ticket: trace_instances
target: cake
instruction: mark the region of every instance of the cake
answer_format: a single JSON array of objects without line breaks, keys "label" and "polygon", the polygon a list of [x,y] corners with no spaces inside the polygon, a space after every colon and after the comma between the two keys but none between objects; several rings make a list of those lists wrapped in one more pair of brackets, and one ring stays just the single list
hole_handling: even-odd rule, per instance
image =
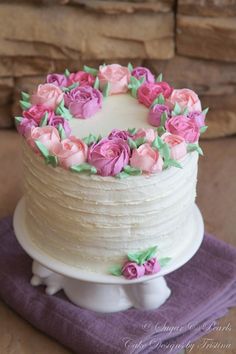
[{"label": "cake", "polygon": [[103,64],[97,69],[85,66],[82,70],[71,74],[66,68],[64,74],[49,74],[43,84],[38,86],[31,95],[23,91],[20,103],[23,110],[22,117],[16,117],[17,130],[22,136],[25,194],[25,223],[33,243],[46,254],[68,265],[76,267],[80,270],[125,277],[130,279],[158,272],[168,262],[179,254],[188,243],[193,232],[193,213],[195,201],[198,164],[198,156],[202,151],[198,143],[200,134],[206,130],[205,121],[207,109],[202,110],[201,103],[196,93],[189,89],[175,89],[164,81],[161,74],[156,79],[149,69],[142,67],[133,68],[131,64],[126,67],[115,64],[107,65]]}]

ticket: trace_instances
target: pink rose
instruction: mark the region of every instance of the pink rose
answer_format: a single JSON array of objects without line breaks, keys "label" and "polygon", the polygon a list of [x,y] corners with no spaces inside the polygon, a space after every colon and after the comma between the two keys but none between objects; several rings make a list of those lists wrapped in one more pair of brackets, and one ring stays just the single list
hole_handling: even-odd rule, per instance
[{"label": "pink rose", "polygon": [[109,94],[112,95],[112,94],[125,93],[128,91],[128,86],[131,74],[128,68],[120,65],[118,64],[112,64],[110,65],[100,66],[98,76],[100,84],[100,88],[103,89],[108,82],[109,84]]},{"label": "pink rose", "polygon": [[119,173],[123,168],[123,167],[127,165],[129,161],[130,152],[130,148],[127,142],[123,139],[114,137],[116,138],[104,138],[97,143],[93,144],[89,149],[88,156],[88,161],[91,165],[95,166],[99,174],[103,176],[113,176]]},{"label": "pink rose", "polygon": [[155,78],[154,76],[148,68],[144,67],[137,67],[133,69],[131,75],[135,77],[139,80],[143,78],[144,77],[146,82],[150,83],[154,83],[155,82]]},{"label": "pink rose", "polygon": [[32,128],[34,128],[38,126],[36,122],[32,119],[23,118],[17,126],[17,131],[23,136],[28,137],[31,133]]},{"label": "pink rose", "polygon": [[59,163],[63,168],[68,169],[72,166],[81,164],[85,162],[87,158],[87,154],[88,148],[86,144],[81,140],[77,138],[74,136],[70,136],[70,137],[61,141],[62,142],[55,145],[54,146],[52,152],[55,156],[57,156]]},{"label": "pink rose", "polygon": [[47,84],[42,84],[38,86],[36,93],[31,96],[31,103],[37,105],[42,105],[53,110],[55,110],[59,104],[62,100],[64,95],[60,88],[59,87],[54,85],[55,84],[45,83]]},{"label": "pink rose", "polygon": [[154,131],[155,130],[151,128],[143,129],[145,128],[140,128],[135,134],[132,138],[135,140],[141,138],[145,138],[146,140],[146,142],[151,143],[154,141],[157,135],[158,134]]},{"label": "pink rose", "polygon": [[54,86],[62,87],[66,87],[68,85],[68,81],[66,76],[62,74],[58,74],[54,73],[55,74],[51,74],[47,75],[46,82],[52,84],[56,85]]},{"label": "pink rose", "polygon": [[169,85],[169,84],[165,82],[161,82],[151,83],[146,82],[140,86],[138,90],[138,101],[143,104],[147,107],[149,108],[150,106],[157,97],[161,94],[166,98],[167,98],[171,95],[172,89]]},{"label": "pink rose", "polygon": [[122,274],[125,278],[130,279],[138,278],[144,275],[145,273],[145,269],[144,265],[138,265],[137,263],[133,262],[126,262],[122,269]]},{"label": "pink rose", "polygon": [[119,138],[126,140],[128,140],[128,137],[131,137],[131,135],[128,131],[116,129],[113,129],[110,134],[109,133],[108,139]]},{"label": "pink rose", "polygon": [[161,268],[159,262],[158,264],[158,260],[156,258],[152,258],[150,259],[144,263],[145,271],[145,275],[151,275],[159,272]]},{"label": "pink rose", "polygon": [[84,119],[88,118],[92,116],[100,110],[102,106],[102,100],[103,98],[101,92],[98,90],[89,86],[80,86],[73,89],[69,92],[65,94],[65,104],[69,109],[71,114],[76,118],[80,118]]},{"label": "pink rose", "polygon": [[138,147],[137,149],[133,149],[131,158],[130,159],[130,164],[132,167],[139,168],[143,171],[149,173],[159,172],[162,171],[163,166],[163,162],[162,158],[157,150],[152,148],[149,143],[146,143]]},{"label": "pink rose", "polygon": [[48,125],[51,126],[52,126],[58,129],[58,128],[61,123],[63,130],[64,128],[65,134],[68,138],[69,137],[71,133],[71,128],[69,122],[61,116],[53,115],[48,119]]},{"label": "pink rose", "polygon": [[159,127],[161,123],[161,115],[166,112],[167,116],[170,116],[170,111],[168,106],[163,104],[156,104],[149,110],[148,117],[148,121],[152,126]]},{"label": "pink rose", "polygon": [[51,126],[42,126],[44,127],[40,127],[32,128],[32,129],[28,137],[27,138],[27,143],[32,147],[35,152],[38,152],[38,148],[35,144],[35,140],[39,141],[47,148],[49,152],[51,152],[55,145],[59,143],[60,141],[60,137],[58,132],[57,129]]},{"label": "pink rose", "polygon": [[197,141],[198,141],[200,134],[200,130],[195,120],[189,118],[183,115],[179,115],[173,117],[166,121],[165,126],[167,131],[175,135],[178,135],[184,138],[187,143],[193,143]]},{"label": "pink rose", "polygon": [[45,113],[47,112],[48,114],[48,118],[49,118],[54,115],[54,113],[52,109],[48,108],[43,105],[32,105],[27,111],[23,111],[23,117],[29,119],[34,120],[38,126]]},{"label": "pink rose", "polygon": [[177,102],[183,111],[186,106],[190,112],[193,111],[201,111],[201,103],[197,94],[193,91],[189,89],[177,89],[173,90],[173,91],[167,102],[171,109],[175,106]]},{"label": "pink rose", "polygon": [[83,71],[78,71],[78,72],[70,74],[68,80],[68,86],[69,86],[75,83],[79,83],[79,86],[93,86],[95,81],[95,77],[91,74]]},{"label": "pink rose", "polygon": [[187,153],[187,146],[184,138],[181,136],[176,135],[168,133],[164,133],[161,138],[166,143],[167,143],[170,148],[171,156],[171,158],[175,160],[179,160],[184,157]]},{"label": "pink rose", "polygon": [[187,115],[188,118],[195,120],[196,123],[199,128],[200,128],[205,125],[205,115],[200,111],[191,111],[193,112],[189,112]]}]

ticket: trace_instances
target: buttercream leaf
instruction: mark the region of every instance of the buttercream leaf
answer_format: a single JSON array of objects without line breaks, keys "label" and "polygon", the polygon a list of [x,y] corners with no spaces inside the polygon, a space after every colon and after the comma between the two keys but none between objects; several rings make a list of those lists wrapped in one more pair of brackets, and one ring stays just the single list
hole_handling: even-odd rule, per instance
[{"label": "buttercream leaf", "polygon": [[148,260],[152,258],[156,255],[157,250],[157,246],[153,246],[155,247],[151,247],[142,252],[138,258],[139,258],[139,264],[143,264]]},{"label": "buttercream leaf", "polygon": [[188,144],[187,147],[187,151],[190,152],[196,151],[201,155],[203,155],[203,152],[201,148],[198,144]]},{"label": "buttercream leaf", "polygon": [[30,98],[30,95],[27,93],[22,91],[21,93],[22,99],[23,101],[28,102],[29,102]]},{"label": "buttercream leaf", "polygon": [[70,71],[66,68],[64,72],[64,75],[67,77],[71,76],[70,75]]},{"label": "buttercream leaf", "polygon": [[164,134],[166,131],[165,127],[163,126],[159,126],[157,129],[157,131],[160,136]]},{"label": "buttercream leaf", "polygon": [[48,155],[45,160],[47,164],[49,164],[53,166],[54,167],[56,167],[58,164],[58,160],[57,156],[53,155]]},{"label": "buttercream leaf", "polygon": [[128,260],[134,262],[138,264],[140,264],[139,261],[139,257],[141,256],[142,252],[139,252],[135,253],[128,253],[127,258],[128,256]]},{"label": "buttercream leaf", "polygon": [[128,130],[127,130],[131,135],[135,135],[137,131],[137,128],[128,128]]},{"label": "buttercream leaf", "polygon": [[128,66],[129,71],[132,72],[133,70],[133,66],[129,61],[127,68]]},{"label": "buttercream leaf", "polygon": [[25,102],[27,101],[20,100],[19,103],[20,101],[20,105],[23,110],[27,110],[31,107],[31,103],[29,102]]},{"label": "buttercream leaf", "polygon": [[170,262],[171,258],[169,257],[165,257],[158,260],[159,265],[160,263],[161,268],[162,268],[168,264]]},{"label": "buttercream leaf", "polygon": [[160,150],[162,156],[165,160],[169,161],[170,157],[170,149],[168,145],[169,144],[164,143]]},{"label": "buttercream leaf", "polygon": [[167,119],[167,113],[165,112],[164,111],[161,115],[161,126],[165,126],[165,123]]},{"label": "buttercream leaf", "polygon": [[158,97],[158,104],[164,104],[165,103],[165,99],[163,95],[164,94],[160,94]]},{"label": "buttercream leaf", "polygon": [[42,118],[39,125],[40,127],[45,126],[47,125],[48,117],[48,112],[45,112],[45,113]]},{"label": "buttercream leaf", "polygon": [[161,72],[156,79],[156,82],[162,82],[163,80],[163,75]]},{"label": "buttercream leaf", "polygon": [[182,114],[185,115],[187,115],[189,112],[188,108],[186,107],[185,107]]},{"label": "buttercream leaf", "polygon": [[98,139],[95,135],[91,134],[89,134],[89,136],[83,138],[82,140],[89,146],[92,144],[97,142],[98,140]]},{"label": "buttercream leaf", "polygon": [[22,122],[23,117],[20,117],[16,116],[15,118],[14,116],[15,123],[16,125],[20,124],[21,120]]},{"label": "buttercream leaf", "polygon": [[202,126],[200,129],[200,133],[203,134],[201,133],[205,133],[208,128],[208,126]]},{"label": "buttercream leaf", "polygon": [[124,167],[124,172],[128,174],[129,175],[135,176],[139,175],[143,174],[142,173],[141,169],[133,167],[132,167],[129,165],[128,165]]},{"label": "buttercream leaf", "polygon": [[172,117],[174,115],[175,116],[180,114],[181,112],[181,108],[177,102],[176,102],[172,112]]},{"label": "buttercream leaf", "polygon": [[96,168],[93,166],[87,163],[82,163],[84,164],[75,165],[70,167],[70,169],[74,172],[80,173],[85,172],[89,172],[91,174],[96,174],[97,172]]},{"label": "buttercream leaf", "polygon": [[178,168],[182,168],[181,169],[183,168],[181,164],[177,161],[173,159],[169,159],[168,161],[167,159],[167,165],[168,167],[171,166]]},{"label": "buttercream leaf", "polygon": [[206,115],[208,113],[209,109],[209,107],[205,108],[202,112],[204,115]]},{"label": "buttercream leaf", "polygon": [[136,142],[132,139],[128,137],[128,143],[131,149],[136,149],[137,147]]},{"label": "buttercream leaf", "polygon": [[66,138],[66,134],[64,129],[61,123],[58,125],[58,129],[57,127],[61,140],[62,140]]},{"label": "buttercream leaf", "polygon": [[139,138],[135,140],[135,145],[136,143],[137,148],[145,143],[146,141],[145,137],[140,137],[142,138]]},{"label": "buttercream leaf", "polygon": [[108,271],[109,271],[110,274],[117,276],[121,276],[122,274],[122,266],[118,265],[114,265],[110,267]]},{"label": "buttercream leaf", "polygon": [[107,82],[104,87],[103,90],[103,96],[106,97],[109,95],[110,86],[109,82]]},{"label": "buttercream leaf", "polygon": [[73,89],[79,86],[79,82],[76,82],[71,85],[67,87],[63,87],[62,90],[65,92],[69,92]]},{"label": "buttercream leaf", "polygon": [[163,140],[158,136],[157,136],[152,143],[152,147],[156,148],[158,150],[162,149],[165,144]]},{"label": "buttercream leaf", "polygon": [[97,76],[94,83],[94,86],[92,86],[96,89],[99,89],[100,84],[99,79]]},{"label": "buttercream leaf", "polygon": [[114,176],[119,179],[124,179],[129,177],[130,175],[127,173],[123,171],[119,173]]},{"label": "buttercream leaf", "polygon": [[84,65],[83,70],[84,68],[84,71],[94,76],[97,76],[98,72],[98,70],[94,68]]},{"label": "buttercream leaf", "polygon": [[45,158],[47,158],[49,156],[49,152],[47,148],[46,148],[44,144],[42,144],[39,140],[35,140],[35,145],[36,145],[38,149],[44,157]]}]

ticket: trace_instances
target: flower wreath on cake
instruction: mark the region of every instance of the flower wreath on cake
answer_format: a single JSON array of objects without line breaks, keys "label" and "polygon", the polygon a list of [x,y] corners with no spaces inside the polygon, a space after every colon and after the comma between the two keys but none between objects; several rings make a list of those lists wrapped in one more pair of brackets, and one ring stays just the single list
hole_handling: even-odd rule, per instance
[{"label": "flower wreath on cake", "polygon": [[[77,173],[97,174],[103,176],[113,176],[119,178],[144,174],[158,173],[170,166],[181,168],[180,160],[189,152],[196,150],[199,154],[203,154],[198,142],[200,134],[206,131],[205,118],[208,109],[202,110],[201,103],[196,93],[189,89],[175,89],[164,81],[161,74],[156,78],[150,70],[144,67],[134,67],[130,64],[126,67],[116,64],[107,65],[103,64],[97,69],[85,66],[82,71],[71,73],[66,69],[64,74],[48,74],[45,84],[40,84],[32,95],[22,92],[22,98],[20,102],[23,112],[21,117],[15,117],[18,132],[24,137],[35,153],[40,155],[44,158],[46,163],[55,167],[59,166]],[[92,119],[93,115],[102,109],[103,103],[107,96],[129,92],[135,98],[149,109],[147,120],[153,128],[141,129],[131,128],[127,130],[114,129],[106,136],[96,136],[92,134],[80,139],[71,134],[70,120],[73,118],[78,119]]]}]

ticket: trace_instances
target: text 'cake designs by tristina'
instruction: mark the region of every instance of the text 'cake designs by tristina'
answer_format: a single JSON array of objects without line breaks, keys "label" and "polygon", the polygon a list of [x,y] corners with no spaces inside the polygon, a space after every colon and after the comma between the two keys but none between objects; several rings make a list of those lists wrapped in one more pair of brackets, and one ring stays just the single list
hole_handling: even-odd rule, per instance
[{"label": "text 'cake designs by tristina'", "polygon": [[72,73],[67,70],[62,74],[48,74],[45,83],[40,84],[31,95],[22,91],[21,106],[23,110],[22,116],[16,118],[17,129],[22,136],[25,201],[25,223],[32,242],[46,254],[64,263],[87,271],[114,276],[123,276],[129,279],[157,273],[166,262],[180,256],[191,240],[195,232],[193,228],[198,164],[198,155],[202,153],[199,143],[200,134],[206,130],[205,120],[207,109],[202,109],[201,103],[196,93],[186,88],[175,88],[163,80],[162,73],[156,77],[148,68],[105,64],[96,69],[86,66],[82,70]]},{"label": "text 'cake designs by tristina'", "polygon": [[[197,94],[188,89],[175,89],[163,80],[161,73],[156,79],[149,69],[142,67],[133,68],[130,63],[126,68],[117,64],[107,65],[105,64],[96,69],[85,66],[83,71],[71,73],[66,69],[64,74],[51,74],[47,76],[46,83],[40,85],[32,95],[22,92],[22,99],[20,103],[23,110],[22,117],[15,118],[19,133],[24,136],[28,144],[36,154],[41,154],[47,163],[55,167],[59,166],[77,173],[97,174],[103,176],[114,176],[120,178],[144,174],[158,173],[171,166],[181,168],[180,160],[189,152],[196,151],[202,155],[202,151],[198,143],[199,137],[207,128],[205,121],[207,109],[203,110]],[[90,134],[82,137],[77,137],[72,134],[70,123],[72,119],[92,119],[103,107],[104,102],[108,96],[122,94],[128,94],[137,99],[139,103],[148,108],[146,119],[152,128],[141,128],[131,127],[125,130],[113,129],[106,136]]]}]

